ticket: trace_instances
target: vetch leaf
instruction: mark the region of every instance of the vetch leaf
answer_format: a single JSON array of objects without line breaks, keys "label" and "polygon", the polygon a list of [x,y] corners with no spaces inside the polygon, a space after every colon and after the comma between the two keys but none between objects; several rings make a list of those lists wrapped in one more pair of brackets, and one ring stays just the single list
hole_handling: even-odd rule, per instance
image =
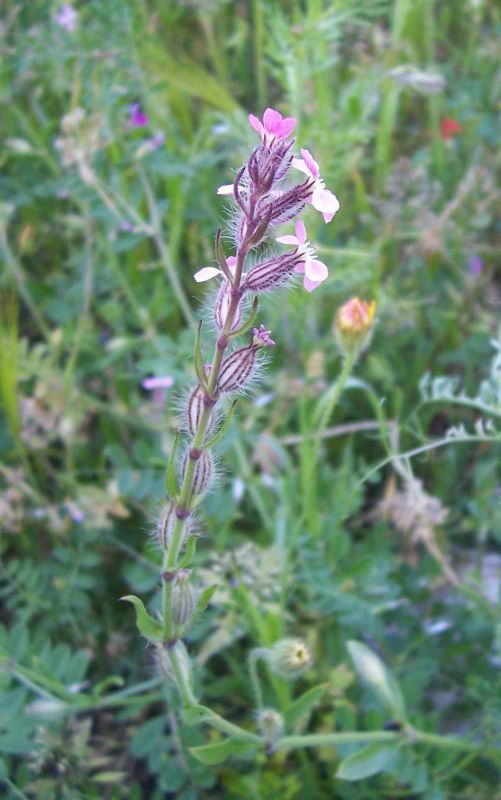
[{"label": "vetch leaf", "polygon": [[398,748],[392,745],[372,743],[347,757],[341,762],[336,773],[337,778],[348,781],[356,781],[364,779],[377,774],[385,769],[391,761],[397,752]]},{"label": "vetch leaf", "polygon": [[383,704],[397,721],[404,721],[406,716],[403,697],[399,686],[389,670],[383,662],[372,650],[362,643],[357,641],[348,641],[347,646],[356,670],[359,675],[378,697]]},{"label": "vetch leaf", "polygon": [[137,596],[129,595],[119,599],[132,603],[135,608],[136,614],[136,624],[141,634],[151,641],[161,641],[163,637],[163,628],[159,621],[152,617],[147,611],[142,601]]},{"label": "vetch leaf", "polygon": [[239,756],[253,754],[258,750],[255,744],[231,738],[229,738],[217,743],[190,748],[191,754],[198,760],[206,765],[214,765],[222,763],[232,756]]}]

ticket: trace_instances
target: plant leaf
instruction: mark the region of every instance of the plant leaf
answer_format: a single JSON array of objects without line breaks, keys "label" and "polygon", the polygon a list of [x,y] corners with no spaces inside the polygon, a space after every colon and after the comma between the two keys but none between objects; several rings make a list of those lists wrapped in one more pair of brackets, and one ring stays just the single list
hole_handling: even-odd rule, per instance
[{"label": "plant leaf", "polygon": [[199,613],[205,610],[209,603],[217,588],[217,584],[208,587],[202,591],[198,598],[195,609],[194,613]]},{"label": "plant leaf", "polygon": [[336,773],[337,778],[348,781],[358,781],[376,774],[384,770],[397,752],[398,747],[394,745],[372,743],[347,757],[341,762]]},{"label": "plant leaf", "polygon": [[157,642],[162,640],[163,636],[163,628],[159,621],[152,617],[147,611],[142,601],[136,596],[130,594],[119,599],[132,603],[135,608],[136,614],[136,624],[141,634],[151,641]]},{"label": "plant leaf", "polygon": [[406,717],[404,701],[399,685],[384,663],[372,650],[362,643],[354,640],[347,642],[349,652],[357,673],[379,698],[382,703],[396,720],[404,721]]},{"label": "plant leaf", "polygon": [[231,422],[237,401],[236,398],[232,403],[228,412],[228,414],[222,425],[215,435],[208,440],[208,441],[204,443],[204,449],[210,449],[215,445],[223,438],[229,427]]},{"label": "plant leaf", "polygon": [[172,500],[176,500],[179,491],[176,473],[176,463],[175,459],[179,438],[179,432],[176,432],[166,469],[165,478],[165,482],[166,488]]},{"label": "plant leaf", "polygon": [[228,738],[223,741],[207,745],[189,748],[192,755],[198,760],[206,765],[214,765],[222,763],[232,756],[240,756],[244,754],[253,754],[258,751],[255,744],[231,738]]},{"label": "plant leaf", "polygon": [[199,381],[203,387],[207,387],[207,378],[205,370],[201,348],[201,332],[203,321],[200,319],[198,326],[195,343],[195,348],[194,352],[195,356],[195,368]]},{"label": "plant leaf", "polygon": [[285,720],[287,727],[291,728],[300,721],[302,717],[306,717],[310,713],[320,700],[329,685],[326,683],[312,688],[304,693],[292,703],[288,707],[285,712]]}]

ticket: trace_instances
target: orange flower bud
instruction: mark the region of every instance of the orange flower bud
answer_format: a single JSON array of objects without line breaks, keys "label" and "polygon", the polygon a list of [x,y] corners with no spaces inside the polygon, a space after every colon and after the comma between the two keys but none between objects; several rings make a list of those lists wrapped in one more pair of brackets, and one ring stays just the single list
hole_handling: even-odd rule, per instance
[{"label": "orange flower bud", "polygon": [[355,297],[344,304],[337,313],[334,324],[334,331],[341,349],[345,355],[352,352],[360,353],[369,343],[372,333],[376,305],[375,301],[368,302]]}]

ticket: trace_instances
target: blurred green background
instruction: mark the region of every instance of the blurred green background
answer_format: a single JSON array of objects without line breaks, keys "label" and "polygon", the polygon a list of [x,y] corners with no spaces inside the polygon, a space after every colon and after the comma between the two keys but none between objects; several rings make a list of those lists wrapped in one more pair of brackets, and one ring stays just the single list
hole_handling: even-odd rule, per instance
[{"label": "blurred green background", "polygon": [[[383,727],[384,710],[356,683],[344,642],[362,638],[392,666],[417,724],[428,729],[492,740],[500,706],[493,675],[500,664],[496,574],[501,564],[498,459],[493,424],[500,411],[500,345],[495,346],[500,289],[495,285],[495,170],[498,16],[491,0],[356,0],[284,2],[98,0],[67,6],[41,0],[4,0],[1,11],[0,400],[0,782],[7,798],[122,798],[350,798],[494,798],[497,784],[492,762],[464,753],[407,752],[386,772],[357,785],[334,778],[339,753],[324,750],[206,768],[187,752],[207,736],[176,721],[176,695],[156,679],[150,654],[135,632],[131,610],[116,600],[133,591],[158,608],[158,555],[151,538],[163,490],[164,465],[175,429],[179,398],[193,381],[194,325],[208,290],[191,276],[213,260],[214,231],[228,218],[227,201],[216,196],[217,185],[229,182],[257,140],[246,119],[270,105],[298,119],[297,140],[318,159],[327,185],[340,198],[341,210],[329,227],[308,211],[309,233],[331,275],[311,296],[298,287],[264,299],[259,317],[278,342],[256,394],[243,399],[220,452],[221,481],[203,505],[198,579],[221,586],[210,608],[190,632],[202,698],[230,719],[252,725],[252,698],[245,666],[247,651],[284,635],[304,636],[315,655],[315,667],[300,684],[326,683],[325,695],[312,716],[310,730]],[[378,302],[375,336],[333,418],[321,468],[311,471],[312,406],[338,375],[340,361],[331,328],[336,309],[353,294]],[[172,388],[151,392],[142,382],[150,376],[172,378]]]}]

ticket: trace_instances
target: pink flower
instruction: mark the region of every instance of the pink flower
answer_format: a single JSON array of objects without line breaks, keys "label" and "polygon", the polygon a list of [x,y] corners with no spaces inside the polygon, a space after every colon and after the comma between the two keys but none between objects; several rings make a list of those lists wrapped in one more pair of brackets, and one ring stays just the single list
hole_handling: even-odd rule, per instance
[{"label": "pink flower", "polygon": [[306,230],[302,220],[298,220],[295,226],[296,236],[288,235],[277,237],[277,241],[284,244],[295,245],[298,255],[301,256],[301,260],[295,270],[298,273],[304,273],[304,287],[310,293],[328,277],[328,269],[324,263],[315,258],[316,253],[314,249],[306,238]]},{"label": "pink flower", "polygon": [[163,389],[170,388],[174,383],[174,379],[170,376],[165,376],[161,377],[151,377],[147,378],[142,381],[142,386],[145,390],[149,390],[154,391],[159,389]]},{"label": "pink flower", "polygon": [[260,135],[263,142],[275,139],[284,140],[290,135],[297,122],[296,118],[285,118],[277,111],[271,108],[267,108],[264,113],[262,122],[255,116],[251,114],[248,117],[251,127]]},{"label": "pink flower", "polygon": [[148,125],[149,121],[147,114],[143,111],[140,104],[136,102],[137,103],[132,103],[129,107],[129,116],[128,125],[134,127],[144,127]]},{"label": "pink flower", "polygon": [[330,222],[339,209],[340,205],[338,200],[334,194],[325,188],[325,184],[323,180],[320,176],[318,163],[313,158],[307,149],[301,149],[302,159],[292,158],[292,166],[306,175],[314,181],[312,194],[308,201],[312,204],[315,209],[321,212],[326,223]]},{"label": "pink flower", "polygon": [[234,187],[233,184],[226,184],[228,185],[223,185],[219,187],[218,186],[217,193],[219,195],[233,195],[234,191]]},{"label": "pink flower", "polygon": [[71,32],[75,31],[77,27],[79,14],[70,4],[66,4],[61,6],[59,10],[55,15],[54,19],[58,25],[66,30]]},{"label": "pink flower", "polygon": [[253,335],[253,343],[260,346],[275,346],[275,342],[270,336],[271,331],[265,329],[264,325],[260,325],[260,328],[253,327],[252,331]]},{"label": "pink flower", "polygon": [[[221,270],[215,267],[204,267],[198,271],[194,274],[194,278],[196,282],[204,282],[211,279],[215,277],[219,274],[223,274]],[[231,272],[233,273],[237,259],[233,256],[229,256],[226,260]]]}]

